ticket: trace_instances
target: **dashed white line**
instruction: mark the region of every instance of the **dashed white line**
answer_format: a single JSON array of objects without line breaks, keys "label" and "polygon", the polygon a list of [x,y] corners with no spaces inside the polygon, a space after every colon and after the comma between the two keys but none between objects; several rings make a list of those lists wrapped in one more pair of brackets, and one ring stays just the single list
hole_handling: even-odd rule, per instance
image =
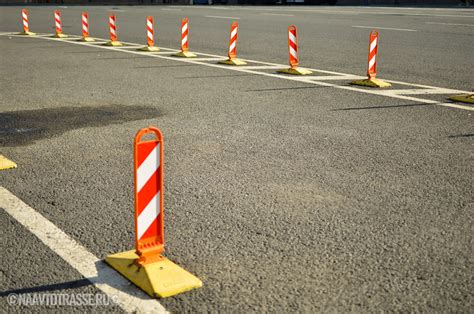
[{"label": "dashed white line", "polygon": [[467,26],[474,27],[474,24],[467,24],[453,23],[449,23],[433,22],[426,22],[426,24],[436,25],[440,25],[457,26]]},{"label": "dashed white line", "polygon": [[[453,103],[441,103],[437,101],[392,93],[387,93],[383,90],[365,89],[353,86],[332,84],[327,82],[319,81],[313,76],[309,77],[284,75],[253,70],[245,67],[235,67],[212,63],[208,63],[197,60],[182,58],[178,58],[171,56],[145,53],[127,49],[121,49],[120,47],[100,46],[85,42],[75,41],[65,41],[60,39],[49,37],[29,37],[70,43],[74,44],[135,54],[175,61],[201,65],[205,66],[258,75],[293,81],[351,91],[393,98],[397,99],[414,101],[422,103],[467,110],[474,111],[474,107],[466,105],[462,105]],[[468,91],[464,91],[410,83],[391,80],[385,80],[391,83],[408,86],[437,90],[441,89],[445,92],[451,94],[468,94]],[[354,76],[350,74],[310,68],[313,72],[318,73],[332,74],[339,77],[343,80],[347,77]],[[289,66],[272,63],[246,59],[241,59],[250,63],[262,64],[268,66],[277,66],[281,68],[286,68]],[[226,57],[211,54],[195,52],[204,56],[225,58]],[[25,36],[11,34],[10,36],[21,37]],[[169,50],[175,50],[173,49],[160,47],[160,49]]]},{"label": "dashed white line", "polygon": [[0,207],[44,243],[48,247],[86,278],[99,289],[117,303],[117,305],[127,312],[152,313],[166,313],[165,308],[156,300],[149,297],[104,263],[47,219],[31,207],[26,204],[5,188],[0,187]]},{"label": "dashed white line", "polygon": [[281,16],[294,17],[294,15],[292,14],[288,14],[272,13],[261,13],[261,15],[277,16]]},{"label": "dashed white line", "polygon": [[352,25],[353,28],[357,28],[372,29],[392,30],[399,31],[416,32],[417,30],[412,29],[394,28],[383,27],[371,26],[364,26]]},{"label": "dashed white line", "polygon": [[240,18],[239,17],[235,17],[221,16],[206,16],[204,17],[211,18],[225,19],[229,19],[240,20]]}]

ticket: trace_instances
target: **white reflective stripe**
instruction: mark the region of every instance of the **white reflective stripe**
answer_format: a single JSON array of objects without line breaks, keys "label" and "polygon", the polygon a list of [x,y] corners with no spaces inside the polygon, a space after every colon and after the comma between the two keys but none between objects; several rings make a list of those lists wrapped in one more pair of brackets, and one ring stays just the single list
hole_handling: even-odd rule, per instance
[{"label": "white reflective stripe", "polygon": [[370,59],[369,64],[369,69],[370,69],[374,66],[376,57],[375,55]]},{"label": "white reflective stripe", "polygon": [[24,12],[22,12],[22,15],[24,19],[28,19],[28,17],[26,13]]},{"label": "white reflective stripe", "polygon": [[28,21],[23,21],[23,25],[28,26]]},{"label": "white reflective stripe", "polygon": [[292,42],[296,43],[296,36],[294,36],[290,31],[289,34],[289,38]]},{"label": "white reflective stripe", "polygon": [[236,41],[233,41],[229,47],[229,52],[232,52],[236,45]]},{"label": "white reflective stripe", "polygon": [[188,28],[188,23],[185,23],[184,27],[183,25],[182,28],[182,33],[184,33]]},{"label": "white reflective stripe", "polygon": [[115,26],[115,22],[114,19],[110,18],[109,17],[109,22],[110,24]]},{"label": "white reflective stripe", "polygon": [[88,21],[86,17],[84,16],[82,16],[82,21],[85,23],[89,22]]},{"label": "white reflective stripe", "polygon": [[83,30],[85,31],[89,30],[88,29],[87,25],[83,24],[82,27]]},{"label": "white reflective stripe", "polygon": [[116,35],[116,31],[112,28],[110,28],[110,32],[112,35]]},{"label": "white reflective stripe", "polygon": [[160,163],[160,144],[158,143],[152,151],[138,168],[137,171],[137,192],[139,192],[148,181],[150,178],[156,171],[159,167]]},{"label": "white reflective stripe", "polygon": [[369,51],[371,52],[376,48],[377,44],[377,38],[376,38],[371,42]]},{"label": "white reflective stripe", "polygon": [[60,19],[60,14],[55,13],[55,19]]},{"label": "white reflective stripe", "polygon": [[231,33],[231,38],[232,38],[237,34],[238,28],[236,27]]},{"label": "white reflective stripe", "polygon": [[137,238],[140,239],[160,213],[160,190],[157,193],[140,214],[137,220]]},{"label": "white reflective stripe", "polygon": [[153,39],[153,34],[149,31],[147,31],[147,34],[148,38]]},{"label": "white reflective stripe", "polygon": [[153,22],[152,24],[150,20],[147,20],[147,27],[151,29],[153,29]]},{"label": "white reflective stripe", "polygon": [[182,39],[181,44],[181,45],[185,45],[187,43],[187,39],[188,39],[187,35]]},{"label": "white reflective stripe", "polygon": [[292,56],[297,59],[297,54],[295,50],[294,51],[293,47],[290,46],[289,51]]},{"label": "white reflective stripe", "polygon": [[61,24],[58,22],[56,22],[56,28],[60,29],[61,28]]}]

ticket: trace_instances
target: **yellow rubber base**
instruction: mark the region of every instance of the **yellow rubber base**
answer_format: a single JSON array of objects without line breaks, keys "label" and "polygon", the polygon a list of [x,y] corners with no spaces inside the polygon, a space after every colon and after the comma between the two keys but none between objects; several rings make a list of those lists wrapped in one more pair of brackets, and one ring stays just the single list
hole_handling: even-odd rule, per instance
[{"label": "yellow rubber base", "polygon": [[95,40],[93,38],[89,37],[83,37],[77,41],[84,42],[94,42]]},{"label": "yellow rubber base", "polygon": [[382,80],[377,79],[373,78],[374,79],[357,80],[350,83],[352,85],[356,85],[369,87],[378,88],[387,88],[392,86],[391,84]]},{"label": "yellow rubber base", "polygon": [[157,47],[153,46],[149,47],[151,46],[145,46],[136,50],[139,50],[137,51],[152,52],[157,52],[161,50]]},{"label": "yellow rubber base", "polygon": [[175,54],[172,56],[181,57],[188,58],[192,58],[197,57],[197,55],[188,51],[182,51],[180,52]]},{"label": "yellow rubber base", "polygon": [[114,47],[123,46],[123,44],[121,42],[117,41],[109,41],[107,42],[103,45],[108,46],[112,46]]},{"label": "yellow rubber base", "polygon": [[136,265],[135,261],[138,257],[133,249],[131,250],[107,256],[105,262],[152,297],[163,298],[175,295],[202,286],[202,282],[196,277],[171,261],[165,258],[161,261],[141,266]]},{"label": "yellow rubber base", "polygon": [[17,168],[17,164],[0,154],[0,170],[10,169],[15,168]]},{"label": "yellow rubber base", "polygon": [[64,34],[60,33],[62,34],[56,34],[51,37],[55,38],[67,38],[68,36]]},{"label": "yellow rubber base", "polygon": [[26,32],[24,31],[18,34],[18,35],[33,36],[37,34],[29,31]]},{"label": "yellow rubber base", "polygon": [[276,72],[281,73],[282,73],[294,75],[309,75],[313,73],[312,71],[306,69],[295,67],[296,68],[291,68],[279,70]]},{"label": "yellow rubber base", "polygon": [[218,61],[219,64],[223,64],[230,65],[239,66],[246,65],[248,64],[244,61],[240,59],[234,58],[231,59],[229,58],[230,59]]},{"label": "yellow rubber base", "polygon": [[459,95],[450,97],[449,99],[454,101],[468,103],[474,104],[474,94],[470,94],[472,95]]}]

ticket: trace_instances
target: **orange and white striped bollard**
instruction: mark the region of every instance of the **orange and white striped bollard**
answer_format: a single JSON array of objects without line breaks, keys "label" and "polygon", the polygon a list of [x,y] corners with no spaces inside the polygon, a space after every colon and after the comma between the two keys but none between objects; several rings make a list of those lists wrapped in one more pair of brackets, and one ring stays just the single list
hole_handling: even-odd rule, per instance
[{"label": "orange and white striped bollard", "polygon": [[222,64],[235,65],[244,65],[248,64],[243,60],[237,59],[237,51],[238,29],[238,22],[232,22],[230,32],[229,46],[228,55],[228,59],[226,60],[220,61],[218,62]]},{"label": "orange and white striped bollard", "polygon": [[[136,135],[134,142],[134,179],[135,213],[134,217],[135,225],[135,250],[127,251],[107,256],[105,260],[108,264],[151,296],[160,298],[172,296],[202,286],[202,282],[196,277],[163,256],[165,243],[164,236],[164,184],[163,139],[161,131],[151,126],[140,130]],[[146,135],[154,134],[154,139],[141,139]]]},{"label": "orange and white striped bollard", "polygon": [[95,40],[89,36],[89,29],[88,16],[88,12],[82,12],[81,18],[82,28],[82,37],[80,40],[80,41],[87,42],[92,42]]},{"label": "orange and white striped bollard", "polygon": [[308,75],[313,73],[311,71],[304,69],[298,67],[299,63],[298,56],[298,47],[297,28],[293,25],[288,26],[288,44],[289,62],[290,68],[288,69],[279,70],[278,72],[283,73],[295,75]]},{"label": "orange and white striped bollard", "polygon": [[20,35],[27,35],[31,36],[36,34],[32,32],[30,32],[29,28],[28,11],[29,10],[23,9],[22,10],[22,18],[23,32],[20,33]]},{"label": "orange and white striped bollard", "polygon": [[60,10],[55,10],[54,13],[55,32],[55,35],[52,37],[59,38],[65,38],[68,36],[64,34],[63,35],[62,26],[61,18],[61,14]]},{"label": "orange and white striped bollard", "polygon": [[113,14],[112,13],[109,17],[109,27],[110,41],[109,41],[104,45],[111,46],[123,46],[123,44],[122,43],[118,41],[117,29],[116,20],[116,16]]},{"label": "orange and white striped bollard", "polygon": [[382,80],[376,79],[377,71],[377,59],[379,38],[378,33],[375,29],[370,33],[369,42],[368,58],[367,75],[367,79],[363,80],[357,80],[350,83],[356,85],[371,87],[385,88],[391,86],[391,84]]},{"label": "orange and white striped bollard", "polygon": [[137,49],[140,51],[154,52],[160,50],[159,48],[154,46],[154,24],[153,17],[147,15],[146,24],[147,42],[147,46]]},{"label": "orange and white striped bollard", "polygon": [[182,19],[181,28],[181,51],[173,56],[184,57],[189,58],[196,57],[196,55],[195,54],[190,52],[189,49],[189,20],[187,17]]}]

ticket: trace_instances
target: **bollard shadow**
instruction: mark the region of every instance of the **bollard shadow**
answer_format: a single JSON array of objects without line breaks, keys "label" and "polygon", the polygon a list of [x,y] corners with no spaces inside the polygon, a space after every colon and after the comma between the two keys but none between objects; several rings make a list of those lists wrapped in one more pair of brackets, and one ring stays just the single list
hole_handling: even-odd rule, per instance
[{"label": "bollard shadow", "polygon": [[146,294],[146,293],[142,291],[127,279],[117,272],[103,261],[99,260],[94,265],[96,270],[97,276],[85,278],[59,283],[17,289],[13,289],[4,291],[0,291],[0,297],[5,297],[11,294],[25,294],[47,292],[51,292],[63,290],[76,289],[89,286],[106,285],[131,296],[144,300],[153,299]]},{"label": "bollard shadow", "polygon": [[[145,58],[149,58],[149,56],[144,56],[132,55],[134,56],[124,57],[110,57],[96,58],[93,60],[123,60],[134,59]],[[115,52],[117,52],[116,50]]]},{"label": "bollard shadow", "polygon": [[424,106],[432,106],[436,104],[406,104],[404,105],[397,105],[381,106],[361,107],[348,108],[334,109],[330,110],[333,111],[351,111],[362,110],[381,109],[401,108],[415,107]]},{"label": "bollard shadow", "polygon": [[0,297],[5,297],[11,294],[26,294],[42,292],[49,292],[61,290],[74,289],[92,285],[93,284],[90,280],[86,279],[79,279],[77,280],[60,283],[51,284],[32,287],[18,289],[14,289],[0,292]]},{"label": "bollard shadow", "polygon": [[286,87],[278,88],[260,89],[246,90],[246,92],[259,92],[272,91],[291,90],[310,89],[317,89],[326,88],[330,88],[330,86],[302,86],[298,87]]},{"label": "bollard shadow", "polygon": [[474,133],[472,134],[465,134],[451,135],[447,137],[451,138],[461,138],[474,137]]},{"label": "bollard shadow", "polygon": [[231,77],[231,78],[235,77],[239,77],[254,76],[258,74],[230,74],[228,75],[217,75],[199,76],[194,76],[178,77],[174,78],[177,79],[193,79],[210,78],[220,78]]},{"label": "bollard shadow", "polygon": [[134,68],[138,69],[142,69],[159,68],[164,68],[181,67],[198,66],[200,66],[200,64],[178,64],[176,65],[164,65],[148,66],[134,67]]},{"label": "bollard shadow", "polygon": [[141,120],[155,118],[161,115],[158,109],[154,107],[140,106],[132,106],[108,105],[107,106],[87,107],[64,107],[4,112],[0,112],[0,147],[3,146],[9,147],[30,145],[39,140],[58,136],[70,130],[88,127],[101,127],[109,125],[120,124],[131,121]]}]

